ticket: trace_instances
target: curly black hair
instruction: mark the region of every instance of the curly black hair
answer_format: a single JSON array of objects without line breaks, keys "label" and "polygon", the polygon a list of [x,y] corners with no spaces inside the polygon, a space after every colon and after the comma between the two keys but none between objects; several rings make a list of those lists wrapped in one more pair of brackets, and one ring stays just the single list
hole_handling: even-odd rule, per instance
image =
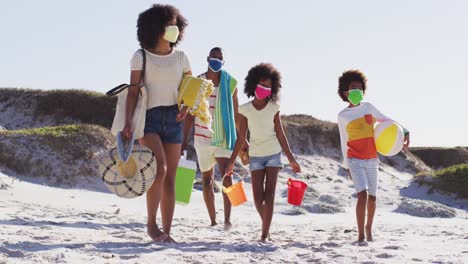
[{"label": "curly black hair", "polygon": [[176,22],[179,30],[179,35],[177,41],[169,44],[174,47],[183,39],[184,31],[188,23],[185,17],[183,17],[178,9],[171,5],[154,4],[152,7],[141,13],[139,15],[137,23],[137,36],[141,47],[146,49],[150,49],[156,47],[158,39],[161,35],[165,33],[165,29],[166,27],[172,19],[176,18]]},{"label": "curly black hair", "polygon": [[270,79],[272,84],[271,91],[272,91],[271,95],[266,100],[275,102],[279,101],[280,96],[279,95],[280,88],[282,87],[281,82],[281,78],[282,78],[280,73],[272,64],[268,63],[260,63],[249,70],[247,77],[245,79],[245,84],[244,93],[249,97],[255,97],[255,90],[257,85],[261,80]]},{"label": "curly black hair", "polygon": [[346,102],[349,102],[347,97],[343,94],[349,90],[349,86],[352,82],[356,81],[361,83],[363,92],[365,93],[366,89],[366,85],[367,79],[366,77],[361,71],[357,70],[350,70],[343,72],[343,73],[339,78],[338,93],[342,100]]}]

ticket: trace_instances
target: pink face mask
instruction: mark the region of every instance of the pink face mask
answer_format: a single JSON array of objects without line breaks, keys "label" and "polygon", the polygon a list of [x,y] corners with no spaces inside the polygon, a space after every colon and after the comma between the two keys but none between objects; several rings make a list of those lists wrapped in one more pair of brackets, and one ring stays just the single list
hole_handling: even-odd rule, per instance
[{"label": "pink face mask", "polygon": [[271,88],[265,87],[259,84],[256,87],[255,92],[255,96],[259,99],[263,99],[271,95]]}]

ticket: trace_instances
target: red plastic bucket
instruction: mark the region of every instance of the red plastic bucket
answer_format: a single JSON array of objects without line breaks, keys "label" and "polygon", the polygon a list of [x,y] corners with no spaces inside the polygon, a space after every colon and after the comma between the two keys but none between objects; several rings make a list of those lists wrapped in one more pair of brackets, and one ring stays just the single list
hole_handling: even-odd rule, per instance
[{"label": "red plastic bucket", "polygon": [[301,205],[304,195],[305,192],[308,186],[307,184],[301,181],[289,178],[287,183],[288,185],[288,202],[289,204],[298,206]]}]

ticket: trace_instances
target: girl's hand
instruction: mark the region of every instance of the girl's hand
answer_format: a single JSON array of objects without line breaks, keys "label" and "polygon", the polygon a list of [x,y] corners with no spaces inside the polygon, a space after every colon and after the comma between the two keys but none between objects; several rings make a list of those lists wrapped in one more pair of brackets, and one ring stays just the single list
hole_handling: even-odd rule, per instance
[{"label": "girl's hand", "polygon": [[183,121],[186,117],[188,112],[188,110],[186,106],[183,106],[179,111],[179,112],[176,118],[176,121],[179,122]]},{"label": "girl's hand", "polygon": [[233,174],[234,164],[231,162],[229,162],[226,167],[225,175],[230,176]]},{"label": "girl's hand", "polygon": [[293,171],[293,172],[297,173],[301,172],[301,170],[300,165],[295,161],[297,160],[292,160],[291,162],[290,160],[290,165]]},{"label": "girl's hand", "polygon": [[131,139],[132,132],[131,130],[131,126],[129,124],[125,124],[124,129],[123,127],[122,134],[123,138],[128,140]]},{"label": "girl's hand", "polygon": [[410,132],[406,133],[404,140],[404,148],[408,148],[410,143],[410,138],[409,133]]}]

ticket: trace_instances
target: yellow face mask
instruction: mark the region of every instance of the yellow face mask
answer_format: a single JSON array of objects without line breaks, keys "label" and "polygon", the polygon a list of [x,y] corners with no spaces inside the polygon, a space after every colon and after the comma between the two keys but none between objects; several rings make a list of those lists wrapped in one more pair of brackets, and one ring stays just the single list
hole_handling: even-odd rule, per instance
[{"label": "yellow face mask", "polygon": [[168,41],[172,43],[174,43],[177,41],[179,33],[179,30],[177,26],[175,25],[170,25],[166,27],[164,36],[163,38]]}]

